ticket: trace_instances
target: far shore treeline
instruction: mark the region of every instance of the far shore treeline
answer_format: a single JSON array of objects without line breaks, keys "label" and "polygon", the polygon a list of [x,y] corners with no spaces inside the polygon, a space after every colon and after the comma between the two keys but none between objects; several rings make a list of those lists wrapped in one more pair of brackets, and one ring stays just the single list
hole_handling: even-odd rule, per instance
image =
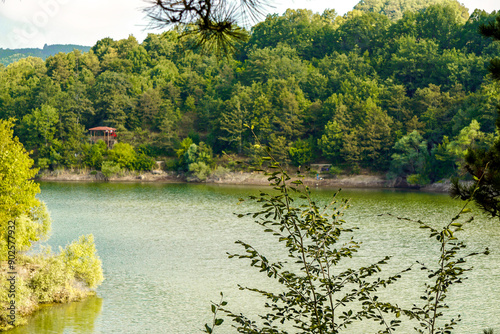
[{"label": "far shore treeline", "polygon": [[[459,174],[468,148],[489,148],[494,141],[497,106],[500,102],[500,85],[492,80],[488,70],[489,61],[500,54],[500,43],[481,36],[477,27],[494,20],[498,14],[475,10],[471,13],[457,1],[445,1],[419,10],[408,5],[408,12],[386,7],[376,9],[359,4],[356,9],[340,17],[332,9],[319,14],[306,10],[288,10],[282,15],[270,15],[251,29],[248,39],[231,58],[219,58],[193,49],[193,38],[178,29],[150,35],[140,44],[133,36],[117,41],[107,38],[100,40],[87,52],[58,53],[45,59],[29,57],[0,68],[0,119],[15,119],[15,133],[31,154],[37,166],[43,169],[86,168],[98,171],[147,170],[155,168],[155,161],[163,160],[167,169],[197,175],[201,180],[217,168],[234,168],[236,160],[246,160],[248,166],[261,167],[262,145],[269,145],[275,158],[291,166],[304,166],[313,162],[331,164],[330,173],[359,173],[362,169],[385,174],[390,178],[401,177],[414,184],[425,184]],[[88,129],[97,126],[109,126],[117,129],[117,143],[111,151],[102,143],[91,144]]]}]

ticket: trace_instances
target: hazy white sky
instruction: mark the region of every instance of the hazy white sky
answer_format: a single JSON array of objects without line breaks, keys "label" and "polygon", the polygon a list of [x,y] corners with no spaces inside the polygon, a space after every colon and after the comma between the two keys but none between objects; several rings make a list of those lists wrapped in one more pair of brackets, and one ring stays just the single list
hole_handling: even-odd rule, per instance
[{"label": "hazy white sky", "polygon": [[[147,30],[148,21],[141,9],[148,5],[142,0],[6,0],[0,3],[0,48],[43,47],[44,44],[75,44],[91,46],[98,40],[109,36],[115,40],[125,38],[132,34],[141,42],[146,37],[148,32],[160,32],[160,30]],[[312,0],[274,0],[275,8],[270,8],[269,12],[281,14],[288,8],[305,8],[322,13],[324,9],[331,8],[335,9],[339,14],[343,14],[352,9],[359,0],[330,0],[326,1]],[[500,0],[461,0],[471,12],[476,8],[480,8],[489,12],[500,9]]]}]

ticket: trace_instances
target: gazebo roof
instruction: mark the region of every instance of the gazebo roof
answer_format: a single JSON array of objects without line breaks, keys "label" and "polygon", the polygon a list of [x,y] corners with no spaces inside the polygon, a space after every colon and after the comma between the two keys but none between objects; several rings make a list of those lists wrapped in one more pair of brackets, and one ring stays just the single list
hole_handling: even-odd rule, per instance
[{"label": "gazebo roof", "polygon": [[114,128],[102,126],[100,126],[98,127],[90,128],[89,131],[115,131],[116,129]]}]

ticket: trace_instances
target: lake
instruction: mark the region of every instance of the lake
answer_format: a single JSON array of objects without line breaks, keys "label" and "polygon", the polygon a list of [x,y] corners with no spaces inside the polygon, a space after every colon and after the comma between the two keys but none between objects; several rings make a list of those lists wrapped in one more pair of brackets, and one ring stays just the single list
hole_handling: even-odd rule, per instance
[{"label": "lake", "polygon": [[[241,250],[234,242],[240,239],[253,245],[271,258],[279,259],[285,252],[249,218],[239,219],[233,214],[253,211],[259,206],[249,200],[238,205],[238,200],[267,188],[194,184],[84,183],[42,183],[39,198],[46,202],[52,217],[52,235],[47,244],[55,250],[84,234],[93,234],[103,264],[105,280],[97,291],[97,297],[80,302],[41,309],[27,326],[12,330],[8,333],[200,333],[205,323],[211,321],[210,301],[218,301],[222,291],[233,312],[256,313],[263,301],[252,293],[238,290],[237,284],[253,287],[274,287],[273,283],[243,260],[228,259],[226,252],[237,252]],[[349,225],[360,228],[354,234],[355,239],[363,242],[361,250],[346,266],[357,267],[361,264],[375,261],[385,255],[393,255],[385,271],[390,274],[404,269],[418,260],[430,263],[436,259],[437,246],[416,223],[378,215],[386,213],[433,222],[438,228],[458,213],[463,203],[450,199],[447,195],[406,191],[349,189],[341,191],[341,197],[350,199],[351,207],[347,210],[345,218]],[[490,247],[491,255],[473,257],[468,263],[475,268],[466,275],[470,278],[450,290],[450,314],[460,314],[462,319],[454,333],[481,333],[484,328],[492,328],[500,332],[500,251],[500,221],[486,218],[474,208],[475,219],[461,235],[471,251]],[[410,308],[423,292],[421,272],[416,267],[384,296]],[[313,190],[313,196],[325,204],[330,199],[334,190]],[[350,328],[346,333],[373,333],[371,322]],[[232,333],[236,332],[225,323],[216,333]],[[414,333],[409,324],[396,333]]]}]

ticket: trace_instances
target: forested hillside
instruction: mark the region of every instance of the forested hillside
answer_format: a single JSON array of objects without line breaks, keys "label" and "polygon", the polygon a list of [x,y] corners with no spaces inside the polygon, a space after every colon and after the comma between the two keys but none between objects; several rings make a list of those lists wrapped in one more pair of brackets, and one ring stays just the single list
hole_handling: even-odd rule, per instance
[{"label": "forested hillside", "polygon": [[[408,178],[409,182],[423,184],[456,174],[469,147],[488,147],[493,140],[500,96],[500,86],[491,80],[487,69],[490,59],[500,54],[500,44],[478,34],[478,25],[494,20],[497,14],[476,10],[468,18],[467,9],[455,2],[433,4],[419,11],[405,11],[400,18],[363,1],[351,12],[339,17],[333,9],[318,15],[307,10],[289,10],[283,15],[271,15],[253,27],[245,44],[233,59],[221,59],[196,52],[189,37],[179,38],[180,32],[174,29],[161,34],[151,34],[140,45],[134,37],[117,41],[106,39],[98,41],[89,52],[60,53],[43,60],[36,58],[22,59],[0,70],[0,119],[17,118],[15,132],[43,168],[84,167],[100,169],[105,160],[129,169],[150,169],[155,159],[168,159],[167,168],[194,172],[213,169],[218,155],[230,167],[231,156],[247,157],[250,164],[261,166],[261,150],[247,125],[253,127],[260,143],[270,145],[277,158],[291,165],[305,165],[312,162],[333,163],[332,171],[358,172],[362,168]],[[110,126],[117,129],[119,145],[109,151],[102,145],[89,143],[87,129],[95,126]]]}]

